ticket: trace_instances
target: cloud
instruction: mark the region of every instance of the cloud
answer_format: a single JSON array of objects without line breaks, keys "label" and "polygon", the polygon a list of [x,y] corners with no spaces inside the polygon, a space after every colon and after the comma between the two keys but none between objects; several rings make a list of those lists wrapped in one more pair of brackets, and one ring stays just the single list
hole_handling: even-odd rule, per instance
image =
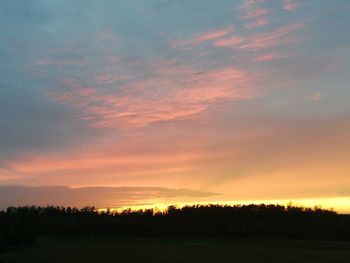
[{"label": "cloud", "polygon": [[238,6],[238,9],[249,9],[255,7],[260,4],[261,4],[266,0],[244,0],[242,4]]},{"label": "cloud", "polygon": [[273,10],[270,8],[258,8],[260,9],[251,10],[253,11],[248,11],[246,15],[243,18],[246,20],[260,18],[258,17],[264,16],[268,14],[272,13]]},{"label": "cloud", "polygon": [[264,54],[256,57],[252,60],[262,62],[270,61],[273,61],[278,60],[285,57],[285,56],[282,55],[278,53],[267,53],[269,54]]},{"label": "cloud", "polygon": [[283,0],[283,9],[289,11],[293,11],[297,9],[297,8],[301,6],[301,4],[299,3],[297,3],[291,0]]},{"label": "cloud", "polygon": [[[149,173],[165,173],[162,166],[171,164],[173,165],[184,164],[189,161],[207,157],[208,154],[192,154],[194,153],[180,154],[176,153],[170,154],[149,154],[146,156],[138,154],[130,155],[121,152],[102,149],[92,149],[90,153],[86,148],[84,152],[80,152],[66,156],[52,156],[40,157],[32,156],[18,160],[7,161],[5,166],[2,172],[7,172],[10,170],[14,171],[18,174],[27,175],[38,175],[50,173],[53,174],[62,174],[67,171],[83,174],[89,173],[89,170],[94,171],[98,171],[106,173],[111,172],[121,174],[136,171],[135,166],[140,168],[139,172],[146,172],[142,168],[143,165],[148,170],[151,165],[152,169]],[[134,169],[129,170],[133,167]]]},{"label": "cloud", "polygon": [[234,30],[235,30],[233,26],[228,26],[228,27],[221,29],[213,31],[211,31],[201,34],[189,39],[173,41],[170,42],[171,46],[176,48],[179,47],[188,47],[190,48],[198,45],[202,43],[210,40],[214,40],[228,35],[234,32]]},{"label": "cloud", "polygon": [[251,21],[246,23],[245,26],[246,29],[253,29],[255,28],[264,26],[268,24],[268,20],[269,19],[261,17],[263,18],[261,18],[255,19]]},{"label": "cloud", "polygon": [[313,93],[311,97],[311,100],[316,102],[321,101],[323,100],[323,96],[322,92],[318,91],[317,91]]},{"label": "cloud", "polygon": [[100,83],[107,84],[112,84],[119,81],[124,80],[124,77],[121,76],[117,74],[101,74],[96,77],[96,81]]},{"label": "cloud", "polygon": [[217,193],[184,189],[176,189],[157,187],[94,187],[72,188],[65,186],[38,186],[34,187],[14,185],[4,185],[0,187],[0,209],[4,209],[10,206],[20,206],[29,205],[46,206],[46,205],[82,207],[87,205],[99,208],[113,207],[114,208],[137,205],[145,202],[154,201],[158,199],[164,199],[189,198],[200,200],[201,198],[219,195]]},{"label": "cloud", "polygon": [[243,37],[237,36],[230,36],[232,37],[222,38],[218,39],[213,42],[213,45],[219,47],[225,47],[236,48],[240,46],[244,41],[245,40]]},{"label": "cloud", "polygon": [[[198,150],[202,140],[197,137],[188,138],[193,132],[183,134],[179,139],[179,134],[175,130],[171,132],[176,126],[170,126],[164,129],[154,127],[148,131],[143,131],[142,137],[136,132],[129,131],[122,136],[115,137],[115,130],[111,138],[104,138],[104,142],[88,144],[82,149],[77,149],[58,154],[36,155],[32,153],[17,159],[3,160],[4,164],[0,170],[0,184],[35,184],[58,185],[63,182],[68,185],[78,187],[89,185],[141,185],[146,186],[159,185],[167,187],[180,187],[182,179],[193,178],[198,174],[190,171],[196,163],[216,160],[221,153],[203,150]],[[190,187],[197,187],[195,184]],[[170,139],[173,137],[178,139]]]},{"label": "cloud", "polygon": [[[82,111],[82,119],[89,122],[94,127],[122,128],[140,127],[159,122],[187,119],[207,110],[209,106],[226,101],[230,101],[246,99],[250,97],[250,93],[248,89],[250,78],[245,71],[232,67],[220,68],[207,71],[186,66],[161,64],[160,66],[153,66],[153,75],[144,80],[136,81],[131,84],[127,84],[120,87],[118,92],[114,94],[101,92],[100,88],[90,87],[84,87],[72,85],[70,90],[55,96],[55,100],[61,102],[70,104]],[[105,76],[99,79],[105,81],[112,79]]]},{"label": "cloud", "polygon": [[305,24],[299,23],[294,24],[290,24],[279,28],[271,32],[262,33],[254,34],[248,37],[246,43],[242,44],[239,48],[246,50],[255,51],[272,48],[273,47],[297,42],[298,39],[290,35],[303,28]]}]

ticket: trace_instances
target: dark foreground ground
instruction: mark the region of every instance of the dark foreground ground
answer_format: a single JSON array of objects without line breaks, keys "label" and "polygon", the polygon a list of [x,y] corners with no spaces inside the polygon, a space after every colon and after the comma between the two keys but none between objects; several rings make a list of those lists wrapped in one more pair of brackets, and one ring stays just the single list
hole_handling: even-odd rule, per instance
[{"label": "dark foreground ground", "polygon": [[155,262],[169,263],[176,262],[198,262],[202,263],[209,262],[236,262],[251,263],[255,262],[282,263],[325,263],[350,262],[350,243],[315,241],[273,240],[235,239],[228,240],[222,239],[209,240],[189,239],[175,239],[171,240],[150,238],[151,239],[141,238],[91,237],[39,237],[34,245],[20,248],[0,254],[0,263],[23,262],[53,262],[63,262],[68,263],[87,262]]}]

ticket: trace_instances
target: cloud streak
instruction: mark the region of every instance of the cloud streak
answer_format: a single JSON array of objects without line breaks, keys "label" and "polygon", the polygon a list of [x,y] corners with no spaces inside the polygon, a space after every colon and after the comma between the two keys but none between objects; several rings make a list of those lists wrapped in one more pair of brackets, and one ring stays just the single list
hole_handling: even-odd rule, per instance
[{"label": "cloud streak", "polygon": [[254,58],[255,61],[264,62],[273,61],[281,59],[285,57],[285,56],[282,55],[278,53],[266,53],[268,54],[263,54]]},{"label": "cloud streak", "polygon": [[173,41],[170,42],[170,45],[176,48],[186,47],[190,48],[198,45],[204,42],[217,39],[225,36],[229,35],[235,31],[234,27],[233,26],[229,26],[227,27],[222,29],[211,31],[195,36],[192,38],[183,40]]},{"label": "cloud streak", "polygon": [[299,41],[299,39],[293,36],[292,33],[296,32],[304,27],[304,24],[300,23],[296,23],[281,27],[271,32],[265,33],[260,33],[249,36],[246,43],[242,44],[239,48],[246,50],[257,51],[272,48],[277,46],[281,46],[295,43]]},{"label": "cloud streak", "polygon": [[265,16],[272,13],[274,11],[270,8],[260,8],[250,11],[248,11],[246,15],[243,17],[245,20],[254,19],[258,18],[262,16]]}]

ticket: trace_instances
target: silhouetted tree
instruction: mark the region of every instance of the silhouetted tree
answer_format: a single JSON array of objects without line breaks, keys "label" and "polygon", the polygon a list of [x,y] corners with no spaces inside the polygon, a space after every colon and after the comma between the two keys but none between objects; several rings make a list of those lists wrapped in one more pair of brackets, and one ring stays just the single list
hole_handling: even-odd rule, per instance
[{"label": "silhouetted tree", "polygon": [[169,206],[167,210],[162,212],[149,209],[136,211],[129,209],[119,212],[106,211],[101,213],[94,207],[87,206],[81,209],[73,207],[45,206],[8,207],[5,211],[0,211],[0,249],[4,249],[34,242],[36,235],[107,235],[130,236],[162,236],[173,237],[177,236],[188,237],[222,237],[226,238],[235,237],[284,238],[344,240],[350,241],[350,215],[340,215],[331,210],[326,210],[319,207],[307,208],[294,206],[290,204],[286,206],[274,205],[251,205],[242,205],[244,206],[199,205],[187,206],[180,208]]}]

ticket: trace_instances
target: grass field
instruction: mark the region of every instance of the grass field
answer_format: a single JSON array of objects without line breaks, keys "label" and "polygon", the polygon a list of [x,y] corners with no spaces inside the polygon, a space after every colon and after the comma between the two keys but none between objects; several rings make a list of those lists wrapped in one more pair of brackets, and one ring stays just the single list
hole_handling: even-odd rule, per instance
[{"label": "grass field", "polygon": [[0,263],[31,262],[44,262],[51,263],[62,262],[66,263],[75,262],[126,262],[130,263],[137,262],[160,262],[164,263],[181,262],[198,262],[202,263],[209,262],[234,262],[251,263],[255,262],[282,263],[325,263],[350,262],[350,243],[310,241],[276,240],[254,240],[250,239],[230,240],[207,240],[179,239],[173,240],[161,239],[101,237],[40,237],[34,245],[17,249],[0,255]]}]

